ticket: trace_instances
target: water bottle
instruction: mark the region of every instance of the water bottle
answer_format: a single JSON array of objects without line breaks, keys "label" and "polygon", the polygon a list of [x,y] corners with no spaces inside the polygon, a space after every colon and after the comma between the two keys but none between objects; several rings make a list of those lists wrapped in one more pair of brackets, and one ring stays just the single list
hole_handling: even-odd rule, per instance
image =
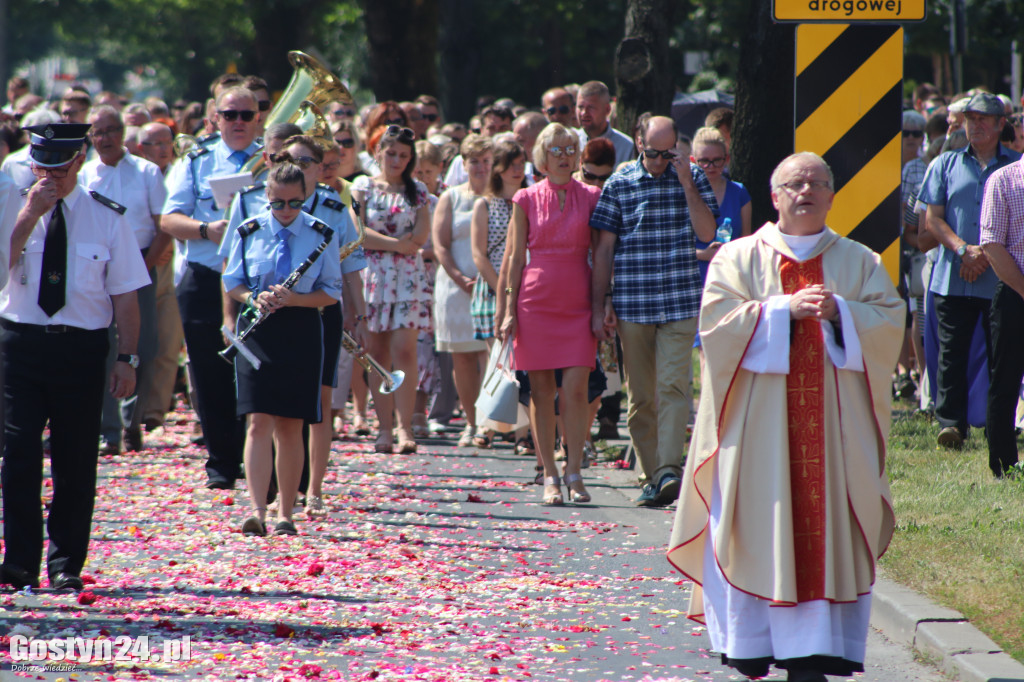
[{"label": "water bottle", "polygon": [[722,243],[726,243],[730,241],[732,237],[732,231],[731,218],[727,217],[724,220],[722,225],[717,228],[715,240]]}]

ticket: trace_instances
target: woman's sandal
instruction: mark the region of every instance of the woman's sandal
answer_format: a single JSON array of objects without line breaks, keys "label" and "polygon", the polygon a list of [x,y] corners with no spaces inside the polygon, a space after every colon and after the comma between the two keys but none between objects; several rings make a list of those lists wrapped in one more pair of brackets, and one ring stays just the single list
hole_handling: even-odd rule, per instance
[{"label": "woman's sandal", "polygon": [[534,467],[536,474],[533,483],[536,485],[543,485],[544,481],[544,467],[538,464]]},{"label": "woman's sandal", "polygon": [[515,453],[518,455],[535,455],[535,448],[532,437],[530,434],[516,441],[515,448]]},{"label": "woman's sandal", "polygon": [[353,420],[352,425],[356,436],[367,436],[371,434],[370,426],[366,420],[360,416],[357,415]]},{"label": "woman's sandal", "polygon": [[[560,506],[564,504],[564,499],[561,492],[560,484],[561,482],[558,476],[544,477],[543,482],[545,487],[543,497],[543,504],[546,506]],[[555,493],[549,490],[550,487],[555,487]]]},{"label": "woman's sandal", "polygon": [[394,444],[391,434],[380,433],[375,442],[374,451],[377,453],[391,454],[393,452]]},{"label": "woman's sandal", "polygon": [[478,430],[472,439],[472,445],[478,448],[482,448],[486,449],[491,447],[491,432],[487,430]]},{"label": "woman's sandal", "polygon": [[398,429],[398,437],[397,450],[399,454],[413,454],[417,452],[417,444],[413,435],[407,429]]},{"label": "woman's sandal", "polygon": [[[591,502],[591,496],[583,485],[583,477],[578,473],[573,473],[564,475],[564,480],[569,491],[569,497],[571,502],[575,504],[587,503]],[[579,483],[582,490],[578,490],[572,487],[572,483]]]}]

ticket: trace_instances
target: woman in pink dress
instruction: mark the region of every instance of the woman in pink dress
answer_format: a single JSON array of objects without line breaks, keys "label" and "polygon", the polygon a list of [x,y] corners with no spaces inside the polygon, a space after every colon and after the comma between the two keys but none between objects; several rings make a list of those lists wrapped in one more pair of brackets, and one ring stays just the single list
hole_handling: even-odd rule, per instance
[{"label": "woman in pink dress", "polygon": [[501,320],[499,338],[513,337],[516,369],[528,371],[532,393],[530,411],[536,446],[544,467],[544,504],[564,503],[554,458],[556,370],[562,370],[560,411],[564,419],[568,452],[564,480],[572,503],[586,503],[591,499],[583,483],[581,471],[587,412],[587,380],[595,362],[597,339],[591,334],[591,271],[588,260],[593,231],[588,222],[601,192],[572,178],[579,161],[580,146],[576,133],[554,122],[541,131],[533,150],[534,165],[548,178],[515,194],[504,272],[500,278],[506,286],[495,315]]}]

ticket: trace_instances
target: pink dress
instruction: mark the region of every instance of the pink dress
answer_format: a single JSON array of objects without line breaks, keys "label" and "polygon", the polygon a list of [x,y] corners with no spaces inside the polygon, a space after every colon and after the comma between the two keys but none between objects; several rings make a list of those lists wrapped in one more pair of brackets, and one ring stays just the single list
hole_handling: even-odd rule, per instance
[{"label": "pink dress", "polygon": [[[597,342],[591,331],[591,270],[588,260],[591,238],[590,217],[601,191],[572,179],[567,185],[554,185],[545,180],[516,193],[512,200],[526,213],[528,222],[527,245],[528,261],[523,270],[517,305],[517,331],[514,343],[516,370],[543,370],[582,366],[594,368]],[[565,208],[560,210],[556,189],[566,189]]]}]

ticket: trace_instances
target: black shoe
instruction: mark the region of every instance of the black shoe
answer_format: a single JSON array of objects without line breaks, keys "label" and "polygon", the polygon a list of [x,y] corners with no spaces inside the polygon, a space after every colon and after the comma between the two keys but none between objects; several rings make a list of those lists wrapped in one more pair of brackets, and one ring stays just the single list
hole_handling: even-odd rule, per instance
[{"label": "black shoe", "polygon": [[151,418],[144,419],[142,424],[146,432],[150,432],[164,425],[162,420],[155,418]]},{"label": "black shoe", "polygon": [[221,490],[232,490],[234,487],[234,482],[226,478],[214,476],[216,477],[210,477],[205,487],[208,489]]},{"label": "black shoe", "polygon": [[293,523],[288,521],[282,520],[275,525],[274,534],[280,536],[284,535],[293,536],[297,535],[297,530]]},{"label": "black shoe", "polygon": [[657,492],[654,499],[655,504],[652,506],[667,506],[678,500],[680,490],[681,482],[679,477],[672,473],[665,473],[658,482]]},{"label": "black shoe", "polygon": [[4,564],[0,566],[0,584],[8,585],[19,590],[27,587],[38,588],[39,584],[38,578],[34,577],[30,572],[12,565]]},{"label": "black shoe", "polygon": [[787,682],[828,682],[825,674],[815,670],[803,669],[789,669],[787,677]]},{"label": "black shoe", "polygon": [[84,583],[80,577],[69,573],[62,572],[50,578],[50,584],[53,590],[72,590],[78,592],[84,590]]},{"label": "black shoe", "polygon": [[99,454],[102,456],[115,456],[121,454],[121,446],[120,442],[101,436],[99,446]]},{"label": "black shoe", "polygon": [[141,452],[144,448],[143,436],[141,427],[129,427],[124,430],[123,438],[124,446],[126,452]]},{"label": "black shoe", "polygon": [[942,429],[939,434],[937,440],[938,445],[944,448],[956,450],[962,449],[964,437],[958,428],[954,426],[950,426]]}]

